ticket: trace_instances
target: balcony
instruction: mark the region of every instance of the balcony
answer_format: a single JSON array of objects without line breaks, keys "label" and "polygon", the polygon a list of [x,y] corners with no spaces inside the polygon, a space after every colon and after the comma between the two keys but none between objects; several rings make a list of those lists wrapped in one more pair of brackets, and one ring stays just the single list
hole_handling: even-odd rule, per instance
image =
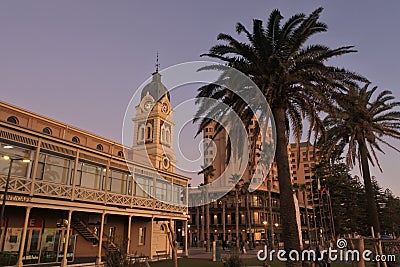
[{"label": "balcony", "polygon": [[[8,199],[20,202],[28,202],[32,196],[50,199],[58,199],[73,202],[80,202],[104,205],[105,206],[116,206],[124,208],[134,208],[181,213],[187,212],[187,207],[182,205],[175,205],[163,202],[150,198],[140,197],[132,195],[119,194],[101,190],[92,189],[69,185],[54,183],[48,181],[38,180],[33,180],[29,178],[11,177],[9,185],[9,192]],[[0,189],[4,190],[6,182],[6,176],[0,176]]]}]

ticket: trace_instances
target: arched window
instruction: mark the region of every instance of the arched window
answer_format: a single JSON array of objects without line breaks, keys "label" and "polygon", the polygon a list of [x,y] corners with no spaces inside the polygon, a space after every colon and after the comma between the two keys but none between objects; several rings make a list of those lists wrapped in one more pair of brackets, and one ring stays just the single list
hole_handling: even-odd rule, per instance
[{"label": "arched window", "polygon": [[79,144],[80,142],[79,138],[75,136],[73,137],[72,137],[71,141],[74,143]]},{"label": "arched window", "polygon": [[171,136],[170,131],[171,130],[167,129],[166,129],[165,133],[166,131],[166,136],[165,140],[167,144],[170,144],[171,142]]},{"label": "arched window", "polygon": [[145,126],[143,125],[141,125],[139,129],[138,140],[139,141],[144,141],[145,137]]},{"label": "arched window", "polygon": [[103,151],[103,146],[100,144],[99,143],[96,147],[97,150],[102,151]]},{"label": "arched window", "polygon": [[118,151],[117,155],[120,157],[124,157],[124,155],[123,151]]},{"label": "arched window", "polygon": [[42,132],[45,134],[50,135],[52,134],[52,130],[48,127],[44,127],[46,128],[43,128]]},{"label": "arched window", "polygon": [[151,124],[147,124],[146,131],[146,139],[151,139],[152,137],[152,128]]},{"label": "arched window", "polygon": [[18,120],[15,116],[11,116],[7,118],[7,122],[14,124],[18,124],[17,125],[19,124]]},{"label": "arched window", "polygon": [[162,127],[161,136],[161,142],[164,143],[166,138],[165,139],[166,132],[165,134],[165,129],[166,128]]}]

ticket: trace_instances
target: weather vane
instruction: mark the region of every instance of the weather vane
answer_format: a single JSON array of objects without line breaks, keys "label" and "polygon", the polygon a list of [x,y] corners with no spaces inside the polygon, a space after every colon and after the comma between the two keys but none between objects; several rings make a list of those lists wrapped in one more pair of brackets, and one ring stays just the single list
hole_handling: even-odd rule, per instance
[{"label": "weather vane", "polygon": [[156,62],[155,67],[156,67],[156,71],[154,72],[158,73],[160,64],[159,63],[159,54],[157,50]]}]

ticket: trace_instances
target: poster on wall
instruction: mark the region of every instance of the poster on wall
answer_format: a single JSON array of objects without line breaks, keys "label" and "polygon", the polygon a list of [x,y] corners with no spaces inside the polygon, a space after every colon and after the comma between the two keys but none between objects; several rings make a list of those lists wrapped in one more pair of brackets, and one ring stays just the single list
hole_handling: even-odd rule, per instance
[{"label": "poster on wall", "polygon": [[56,228],[45,228],[43,232],[43,235],[41,247],[41,251],[54,251],[55,239],[56,232]]},{"label": "poster on wall", "polygon": [[6,233],[6,237],[4,245],[4,251],[19,251],[20,243],[21,242],[22,230],[24,229],[20,228],[8,228]]}]

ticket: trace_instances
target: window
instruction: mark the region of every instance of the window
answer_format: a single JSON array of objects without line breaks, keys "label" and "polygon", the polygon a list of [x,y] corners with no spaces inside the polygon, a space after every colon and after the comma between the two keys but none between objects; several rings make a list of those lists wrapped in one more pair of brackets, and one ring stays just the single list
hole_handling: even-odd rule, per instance
[{"label": "window", "polygon": [[[25,163],[19,160],[13,161],[11,173],[12,176],[22,177],[26,177],[28,178],[31,172],[31,167],[33,163],[32,159],[34,158],[35,151],[19,147],[5,143],[0,143],[0,148],[4,148],[1,153],[6,153],[14,158],[27,158],[31,159],[31,163]],[[0,175],[7,175],[9,170],[10,162],[11,161],[0,158]]]},{"label": "window", "polygon": [[39,158],[36,176],[36,179],[47,181],[55,182],[56,183],[67,184],[68,182],[69,173],[73,173],[71,169],[73,165],[69,159],[64,158],[48,154],[40,153]]},{"label": "window", "polygon": [[71,141],[74,143],[79,144],[80,142],[79,138],[75,136],[73,137],[72,137]]},{"label": "window", "polygon": [[103,181],[106,171],[103,167],[90,164],[86,163],[80,162],[78,166],[76,182],[76,185],[92,189],[101,189],[101,185],[102,185],[104,181]]},{"label": "window", "polygon": [[44,127],[46,128],[43,128],[42,132],[45,134],[50,135],[52,134],[52,130],[48,127]]},{"label": "window", "polygon": [[139,227],[138,242],[139,245],[144,245],[145,243],[145,238],[146,228],[144,227]]},{"label": "window", "polygon": [[114,170],[110,170],[109,175],[107,189],[108,191],[121,194],[127,194],[128,190],[127,186],[128,188],[127,178],[128,174]]},{"label": "window", "polygon": [[143,176],[135,175],[135,190],[134,194],[137,196],[142,197],[148,197],[148,194],[151,192],[153,180],[150,178],[145,177]]},{"label": "window", "polygon": [[145,137],[145,129],[144,125],[141,125],[139,129],[139,132],[138,141],[144,141]]},{"label": "window", "polygon": [[118,154],[117,152],[118,157],[122,157],[120,158],[124,157],[124,155],[123,151],[118,151]]},{"label": "window", "polygon": [[152,137],[152,128],[151,124],[147,124],[146,131],[146,137],[147,135],[146,139],[151,139]]},{"label": "window", "polygon": [[103,146],[100,144],[99,143],[96,147],[97,150],[102,151],[103,151]]},{"label": "window", "polygon": [[9,117],[7,118],[7,122],[14,124],[19,124],[18,119],[14,116]]}]

